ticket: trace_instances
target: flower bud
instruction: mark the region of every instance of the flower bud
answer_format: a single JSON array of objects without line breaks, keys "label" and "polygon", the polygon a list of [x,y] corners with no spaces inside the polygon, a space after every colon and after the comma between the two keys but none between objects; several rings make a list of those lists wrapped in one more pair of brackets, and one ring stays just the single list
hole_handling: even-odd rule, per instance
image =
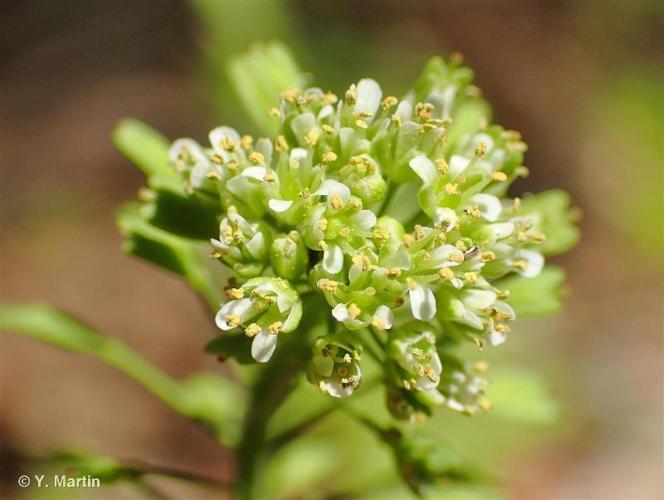
[{"label": "flower bud", "polygon": [[300,234],[296,231],[292,231],[289,235],[284,235],[279,237],[274,240],[270,248],[270,262],[276,274],[285,279],[291,281],[297,280],[305,270],[308,263],[308,255],[306,249],[303,244]]}]

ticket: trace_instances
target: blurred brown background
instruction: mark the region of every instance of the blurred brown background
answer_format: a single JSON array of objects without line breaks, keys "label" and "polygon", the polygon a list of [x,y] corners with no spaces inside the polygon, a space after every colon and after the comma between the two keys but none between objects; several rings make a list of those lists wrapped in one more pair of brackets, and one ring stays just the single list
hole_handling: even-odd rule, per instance
[{"label": "blurred brown background", "polygon": [[[337,90],[363,76],[373,76],[397,96],[413,80],[427,56],[460,51],[475,70],[477,82],[494,105],[497,122],[521,131],[530,147],[526,160],[532,175],[515,187],[518,191],[566,188],[584,213],[582,242],[560,262],[568,270],[570,294],[565,312],[554,320],[526,321],[506,348],[505,356],[541,370],[564,407],[562,422],[537,432],[537,439],[506,454],[508,495],[526,499],[663,499],[662,203],[663,139],[662,51],[663,7],[660,1],[473,1],[437,2],[291,2],[284,9],[296,35],[261,29],[264,19],[240,19],[245,37],[286,36],[306,69],[317,75],[316,83]],[[134,198],[143,178],[112,146],[109,133],[121,117],[136,116],[173,138],[184,135],[204,139],[205,131],[222,119],[232,125],[243,122],[213,102],[210,73],[204,70],[206,37],[191,5],[177,1],[26,0],[0,2],[0,128],[1,202],[0,283],[1,301],[49,301],[85,319],[104,332],[119,337],[172,375],[183,376],[202,370],[219,371],[217,363],[200,352],[213,331],[210,319],[182,283],[122,254],[113,212],[121,201]],[[232,477],[232,461],[213,442],[112,369],[84,357],[66,353],[17,336],[2,333],[0,426],[3,491],[12,496],[22,459],[71,445],[120,457],[137,458],[203,472],[222,479]],[[131,498],[137,493],[119,488],[95,496]],[[184,496],[202,498],[211,493],[187,490]]]}]

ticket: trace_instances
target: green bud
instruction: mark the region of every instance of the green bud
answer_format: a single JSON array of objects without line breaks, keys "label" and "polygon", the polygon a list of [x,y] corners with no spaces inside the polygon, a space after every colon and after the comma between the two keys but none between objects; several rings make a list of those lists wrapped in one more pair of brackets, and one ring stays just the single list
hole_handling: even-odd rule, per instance
[{"label": "green bud", "polygon": [[294,281],[298,279],[305,270],[308,263],[308,255],[301,238],[300,234],[296,231],[292,231],[289,235],[284,235],[279,237],[274,240],[270,248],[270,262],[276,274],[281,277],[290,281]]}]

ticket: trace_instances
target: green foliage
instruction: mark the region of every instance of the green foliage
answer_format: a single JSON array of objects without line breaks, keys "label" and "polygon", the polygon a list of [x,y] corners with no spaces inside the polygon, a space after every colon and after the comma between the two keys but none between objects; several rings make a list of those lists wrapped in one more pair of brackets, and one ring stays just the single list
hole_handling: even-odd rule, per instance
[{"label": "green foliage", "polygon": [[244,411],[244,393],[230,381],[211,375],[199,375],[183,381],[172,379],[119,340],[102,336],[90,327],[70,316],[50,306],[41,304],[5,305],[0,307],[0,329],[23,334],[63,349],[90,355],[117,369],[140,384],[174,410],[193,420],[199,421],[210,427],[221,443],[230,444],[237,438],[239,430],[239,419]]},{"label": "green foliage", "polygon": [[497,282],[496,286],[500,289],[510,290],[510,295],[506,300],[514,309],[519,317],[525,317],[546,316],[558,313],[562,306],[561,302],[565,273],[562,268],[555,266],[546,266],[539,275],[533,278],[528,278],[517,275],[510,276]]},{"label": "green foliage", "polygon": [[177,180],[177,175],[170,165],[168,154],[169,142],[167,138],[148,125],[134,118],[128,118],[119,122],[113,132],[113,141],[116,147],[131,161],[145,173],[148,178],[158,175]]},{"label": "green foliage", "polygon": [[581,233],[575,223],[575,212],[570,208],[571,200],[569,194],[560,190],[548,190],[530,196],[524,199],[518,213],[534,217],[536,227],[543,233],[546,238],[544,242],[537,246],[538,251],[547,256],[561,254],[573,247],[578,241]]},{"label": "green foliage", "polygon": [[291,54],[284,46],[277,42],[272,42],[266,45],[255,45],[246,53],[230,58],[227,64],[228,77],[244,108],[260,131],[266,134],[274,134],[279,127],[279,121],[268,115],[268,110],[278,105],[281,92],[294,88],[299,88],[302,83],[301,72]]},{"label": "green foliage", "polygon": [[487,394],[493,404],[492,415],[519,422],[535,424],[552,424],[558,419],[560,412],[559,405],[552,396],[541,376],[527,369],[516,367],[499,367],[494,368],[491,382]]},{"label": "green foliage", "polygon": [[202,250],[199,245],[156,227],[147,222],[141,213],[140,207],[135,204],[126,204],[117,215],[117,222],[126,239],[123,245],[124,251],[158,266],[184,278],[191,287],[199,293],[213,309],[218,305],[221,297],[220,291],[203,257]]}]

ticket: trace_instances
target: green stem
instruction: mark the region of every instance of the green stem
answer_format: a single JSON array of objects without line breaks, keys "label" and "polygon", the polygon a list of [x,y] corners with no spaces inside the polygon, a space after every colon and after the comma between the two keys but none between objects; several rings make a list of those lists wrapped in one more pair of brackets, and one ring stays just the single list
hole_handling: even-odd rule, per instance
[{"label": "green stem", "polygon": [[239,498],[249,500],[267,497],[262,482],[263,472],[268,456],[268,448],[266,434],[267,426],[271,417],[293,388],[295,379],[302,371],[310,355],[311,344],[314,337],[327,331],[325,316],[326,305],[322,296],[318,294],[309,294],[303,297],[303,306],[305,314],[298,330],[289,334],[280,335],[280,342],[274,356],[262,369],[253,388],[249,409],[245,418],[243,433],[237,449],[238,455],[238,472],[235,489]]}]

